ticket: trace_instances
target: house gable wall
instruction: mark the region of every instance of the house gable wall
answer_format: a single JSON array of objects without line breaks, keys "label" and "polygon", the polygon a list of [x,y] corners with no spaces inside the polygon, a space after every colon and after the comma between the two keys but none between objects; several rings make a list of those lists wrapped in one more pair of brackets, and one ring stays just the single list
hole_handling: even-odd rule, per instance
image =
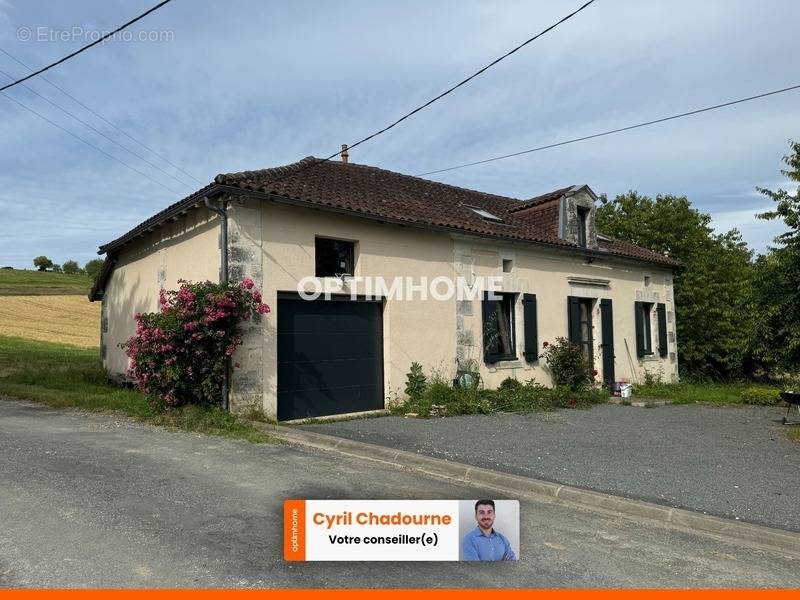
[{"label": "house gable wall", "polygon": [[219,243],[219,219],[204,208],[198,208],[138,239],[123,247],[118,251],[116,264],[105,286],[102,313],[106,322],[101,338],[101,346],[105,349],[103,365],[114,379],[122,379],[129,363],[119,344],[127,340],[135,331],[134,313],[158,311],[159,289],[177,289],[179,278],[194,281],[218,281],[220,260]]}]

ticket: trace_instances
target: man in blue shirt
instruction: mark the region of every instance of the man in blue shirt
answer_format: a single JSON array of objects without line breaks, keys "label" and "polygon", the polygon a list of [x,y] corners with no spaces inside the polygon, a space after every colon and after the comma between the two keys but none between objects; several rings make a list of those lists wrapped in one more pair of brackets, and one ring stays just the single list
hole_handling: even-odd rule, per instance
[{"label": "man in blue shirt", "polygon": [[477,527],[465,535],[462,541],[462,560],[471,561],[483,561],[518,560],[507,538],[493,528],[495,517],[495,504],[493,500],[478,500],[475,506],[475,516],[477,523]]}]

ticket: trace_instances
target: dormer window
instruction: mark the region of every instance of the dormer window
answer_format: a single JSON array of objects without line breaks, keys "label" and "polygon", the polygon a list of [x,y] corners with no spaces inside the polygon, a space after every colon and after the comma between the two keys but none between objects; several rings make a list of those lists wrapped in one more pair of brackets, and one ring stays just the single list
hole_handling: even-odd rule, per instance
[{"label": "dormer window", "polygon": [[578,245],[581,247],[587,247],[588,229],[588,222],[590,209],[585,207],[577,207],[578,227]]},{"label": "dormer window", "polygon": [[503,223],[503,219],[483,209],[475,207],[467,207],[483,219],[487,221],[499,223]]}]

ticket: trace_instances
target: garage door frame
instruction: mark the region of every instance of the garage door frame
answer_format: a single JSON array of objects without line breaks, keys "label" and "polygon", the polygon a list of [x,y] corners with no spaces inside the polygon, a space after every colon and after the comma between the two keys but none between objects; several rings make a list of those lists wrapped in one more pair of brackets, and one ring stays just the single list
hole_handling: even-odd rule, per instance
[{"label": "garage door frame", "polygon": [[[321,297],[315,300],[305,300],[298,292],[278,292],[277,296],[278,306],[277,325],[278,329],[276,342],[277,416],[280,421],[348,414],[384,409],[385,404],[384,323],[384,315],[385,303],[384,299],[361,296],[353,297],[348,294],[332,294],[330,301]],[[376,368],[374,381],[375,389],[374,401],[368,406],[358,407],[352,406],[340,412],[321,412],[313,414],[297,414],[301,412],[308,412],[308,405],[304,410],[293,403],[291,406],[282,405],[281,372],[282,368],[281,360],[281,336],[290,333],[282,330],[281,325],[281,301],[304,302],[314,303],[318,306],[346,303],[367,303],[376,307],[377,313],[374,323],[375,328],[374,349],[369,355],[375,357],[372,363]],[[283,398],[283,402],[292,402],[292,400]]]}]

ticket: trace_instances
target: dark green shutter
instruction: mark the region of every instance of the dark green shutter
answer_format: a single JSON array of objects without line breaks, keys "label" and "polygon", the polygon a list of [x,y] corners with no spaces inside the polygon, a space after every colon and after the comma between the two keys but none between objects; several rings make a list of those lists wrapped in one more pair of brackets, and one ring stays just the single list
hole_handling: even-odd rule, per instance
[{"label": "dark green shutter", "polygon": [[661,357],[666,357],[668,353],[667,336],[666,309],[665,304],[659,303],[657,306],[658,330],[659,342],[659,353]]},{"label": "dark green shutter", "polygon": [[581,344],[580,310],[579,297],[568,296],[567,300],[568,308],[568,335],[570,342],[577,344]]},{"label": "dark green shutter", "polygon": [[610,387],[615,382],[615,366],[613,324],[613,305],[611,299],[600,299],[601,323],[601,340],[602,354],[603,376],[604,383]]},{"label": "dark green shutter", "polygon": [[643,302],[637,302],[634,303],[635,313],[636,350],[637,357],[641,358],[645,356],[644,331],[644,313]]},{"label": "dark green shutter", "polygon": [[483,336],[484,358],[485,362],[491,364],[499,361],[498,352],[497,354],[498,341],[497,337],[498,333],[498,301],[488,299],[492,292],[488,291],[484,291],[482,305],[482,322]]},{"label": "dark green shutter", "polygon": [[538,360],[538,335],[537,312],[537,300],[535,294],[523,294],[524,340],[524,356],[527,362],[532,362]]}]

